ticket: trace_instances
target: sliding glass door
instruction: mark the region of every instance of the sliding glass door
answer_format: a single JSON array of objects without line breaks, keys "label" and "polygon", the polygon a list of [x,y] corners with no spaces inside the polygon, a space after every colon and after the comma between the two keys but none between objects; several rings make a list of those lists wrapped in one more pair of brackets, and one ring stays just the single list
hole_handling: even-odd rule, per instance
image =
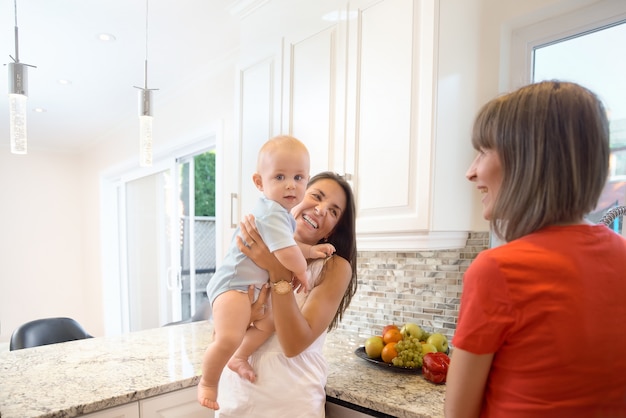
[{"label": "sliding glass door", "polygon": [[152,173],[120,182],[119,205],[121,293],[123,331],[134,331],[156,327],[191,318],[206,300],[205,286],[215,270],[216,262],[215,194],[215,152],[205,151],[173,160],[171,164],[156,170]]},{"label": "sliding glass door", "polygon": [[119,235],[123,241],[121,247],[125,246],[126,282],[122,287],[126,294],[124,303],[127,307],[128,331],[134,331],[157,327],[179,316],[180,304],[176,295],[180,291],[176,275],[178,271],[176,259],[172,256],[177,252],[170,247],[177,245],[176,239],[172,239],[172,224],[175,220],[169,202],[173,184],[173,169],[168,169],[124,183],[123,215],[123,227],[125,234]]}]

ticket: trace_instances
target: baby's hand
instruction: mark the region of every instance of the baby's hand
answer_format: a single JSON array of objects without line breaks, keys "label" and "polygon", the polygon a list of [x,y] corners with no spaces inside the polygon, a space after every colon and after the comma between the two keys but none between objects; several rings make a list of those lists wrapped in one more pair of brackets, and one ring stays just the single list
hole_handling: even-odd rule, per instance
[{"label": "baby's hand", "polygon": [[307,270],[305,273],[305,277],[301,278],[300,279],[297,275],[293,277],[293,284],[292,282],[293,287],[296,291],[296,293],[299,293],[303,291],[306,293],[310,290],[309,286],[310,280],[310,271]]},{"label": "baby's hand", "polygon": [[311,246],[309,253],[309,258],[312,259],[325,258],[330,256],[335,253],[336,249],[333,245],[328,243],[320,244]]}]

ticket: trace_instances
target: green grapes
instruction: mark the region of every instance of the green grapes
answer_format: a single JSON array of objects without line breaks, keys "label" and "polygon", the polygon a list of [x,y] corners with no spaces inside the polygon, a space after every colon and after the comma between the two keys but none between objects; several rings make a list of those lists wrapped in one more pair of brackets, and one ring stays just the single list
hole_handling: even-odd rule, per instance
[{"label": "green grapes", "polygon": [[422,345],[417,337],[411,337],[400,341],[396,344],[395,348],[398,354],[392,361],[392,364],[397,367],[409,368],[413,369],[422,367],[423,358]]}]

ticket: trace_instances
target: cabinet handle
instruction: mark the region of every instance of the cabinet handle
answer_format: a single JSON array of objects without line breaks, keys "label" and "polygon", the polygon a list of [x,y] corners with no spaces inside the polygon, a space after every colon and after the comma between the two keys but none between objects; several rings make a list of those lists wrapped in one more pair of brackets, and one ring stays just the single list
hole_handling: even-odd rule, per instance
[{"label": "cabinet handle", "polygon": [[235,221],[236,214],[235,211],[235,200],[238,199],[237,193],[231,193],[230,198],[230,218],[231,228],[235,228],[237,227],[237,223]]},{"label": "cabinet handle", "polygon": [[344,175],[342,177],[347,181],[352,181],[352,176],[353,178],[352,174],[348,173],[344,173]]}]

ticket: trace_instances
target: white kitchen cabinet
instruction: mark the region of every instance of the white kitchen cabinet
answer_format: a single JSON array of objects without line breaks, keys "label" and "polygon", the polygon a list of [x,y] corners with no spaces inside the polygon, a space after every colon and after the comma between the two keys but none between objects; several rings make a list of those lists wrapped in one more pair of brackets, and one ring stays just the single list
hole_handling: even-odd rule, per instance
[{"label": "white kitchen cabinet", "polygon": [[[274,89],[276,73],[276,58],[267,58],[242,67],[239,74],[240,104],[240,122],[238,150],[233,154],[239,156],[239,164],[230,165],[231,170],[237,170],[237,176],[239,180],[237,197],[239,203],[231,217],[234,221],[232,227],[236,227],[240,216],[251,211],[260,193],[253,184],[252,177],[256,170],[257,157],[258,151],[265,141],[275,134],[273,120],[275,116],[274,95]],[[229,239],[233,234],[225,234]]]},{"label": "white kitchen cabinet", "polygon": [[[250,59],[250,51],[268,51],[270,55],[256,58],[257,65],[272,65],[272,74],[267,69],[261,84],[246,83],[246,73],[240,79],[240,149],[243,155],[239,173],[241,177],[242,211],[249,211],[250,199],[245,195],[258,196],[249,179],[254,167],[257,147],[272,134],[287,133],[296,136],[306,144],[311,154],[311,174],[329,169],[348,176],[356,196],[358,249],[404,250],[463,247],[468,233],[433,231],[433,162],[437,81],[436,72],[436,55],[439,0],[359,0],[351,2],[326,1],[308,2],[290,0],[260,10],[246,19],[251,27],[275,27],[273,34],[245,40],[248,44],[246,60]],[[258,103],[261,110],[252,112],[246,103]],[[322,19],[333,14],[345,17],[335,21]],[[245,64],[247,72],[260,69]],[[258,124],[260,114],[264,123]]]},{"label": "white kitchen cabinet", "polygon": [[433,118],[435,82],[434,73],[434,52],[436,21],[436,11],[432,1],[386,0],[350,3],[346,14],[353,17],[326,29],[299,39],[288,37],[285,43],[283,129],[302,139],[312,151],[313,161],[327,162],[326,168],[350,176],[356,197],[357,211],[357,229],[360,249],[408,249],[412,246],[431,248],[432,242],[422,242],[430,237],[431,183],[431,151],[433,139]]},{"label": "white kitchen cabinet", "polygon": [[111,408],[105,410],[84,415],[85,418],[139,418],[139,407],[137,402],[133,402],[133,403]]},{"label": "white kitchen cabinet", "polygon": [[202,407],[197,401],[197,387],[192,387],[161,395],[139,401],[140,418],[210,418],[214,416],[213,410]]},{"label": "white kitchen cabinet", "polygon": [[210,418],[214,416],[214,411],[200,406],[196,399],[197,387],[192,387],[156,396],[124,405],[85,415],[86,418]]}]

